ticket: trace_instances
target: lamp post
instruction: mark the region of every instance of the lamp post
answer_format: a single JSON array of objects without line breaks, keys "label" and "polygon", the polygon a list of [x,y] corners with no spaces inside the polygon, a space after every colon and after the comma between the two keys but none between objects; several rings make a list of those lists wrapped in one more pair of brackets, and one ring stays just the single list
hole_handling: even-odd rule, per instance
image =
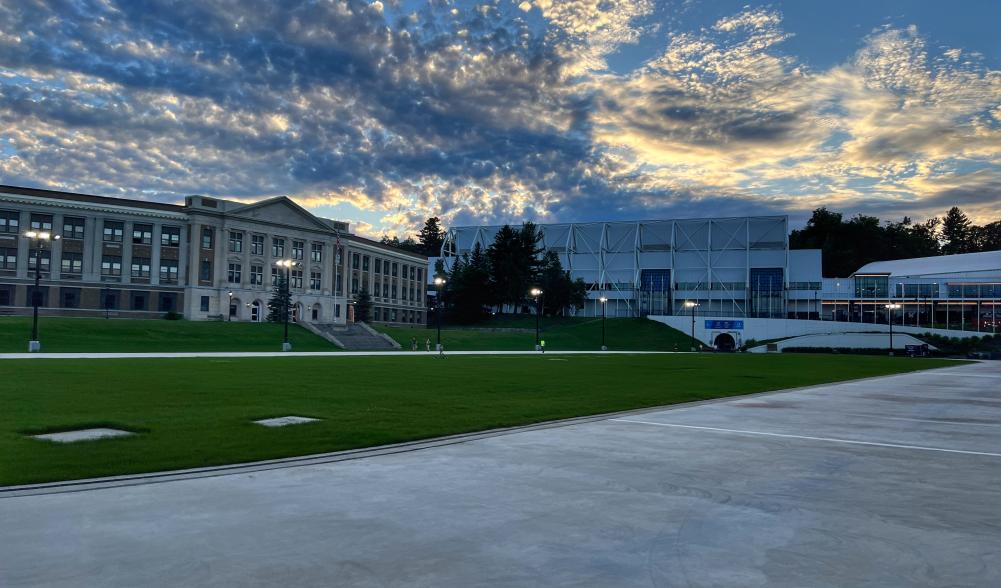
[{"label": "lamp post", "polygon": [[434,283],[436,287],[436,305],[435,303],[437,336],[436,350],[440,352],[441,348],[441,307],[443,303],[444,291],[444,285],[447,280],[439,276],[434,278]]},{"label": "lamp post", "polygon": [[890,357],[894,355],[893,344],[893,310],[898,309],[902,306],[896,303],[885,304],[885,307],[888,311],[889,335],[889,347],[890,345],[889,353]]},{"label": "lamp post", "polygon": [[607,297],[600,297],[599,302],[601,303],[602,311],[602,326],[601,351],[607,351],[606,342],[606,329],[605,325],[606,313]]},{"label": "lamp post", "polygon": [[535,347],[536,351],[540,350],[540,333],[541,307],[541,298],[543,291],[538,288],[531,288],[530,294],[535,298],[536,306],[536,318],[535,341]]},{"label": "lamp post", "polygon": [[692,352],[697,351],[696,345],[695,332],[695,317],[696,309],[699,305],[699,303],[694,301],[685,301],[684,306],[691,309],[691,348]]},{"label": "lamp post", "polygon": [[289,308],[291,300],[290,295],[290,268],[297,263],[290,259],[283,259],[275,262],[277,266],[285,268],[285,275],[283,309],[284,329],[284,338],[282,348],[283,351],[291,351],[292,347],[288,339],[289,315]]},{"label": "lamp post", "polygon": [[234,294],[231,289],[228,293],[229,304],[227,308],[227,322],[231,321],[234,312],[233,305],[233,298]]},{"label": "lamp post", "polygon": [[41,272],[41,248],[44,243],[60,239],[60,235],[53,235],[49,232],[32,230],[27,232],[23,235],[32,240],[32,244],[35,250],[35,274],[34,287],[32,293],[32,298],[33,316],[31,340],[29,342],[29,352],[39,352],[41,348],[38,336],[38,325],[39,307],[41,304],[40,280]]}]

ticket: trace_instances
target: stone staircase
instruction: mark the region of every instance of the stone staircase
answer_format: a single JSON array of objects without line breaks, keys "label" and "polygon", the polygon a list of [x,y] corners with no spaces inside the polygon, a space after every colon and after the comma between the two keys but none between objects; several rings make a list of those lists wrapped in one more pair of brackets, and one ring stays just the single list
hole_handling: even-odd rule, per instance
[{"label": "stone staircase", "polygon": [[311,325],[317,333],[342,348],[350,351],[373,350],[389,350],[400,349],[400,345],[386,335],[379,333],[364,323],[357,323],[344,325],[313,323]]}]

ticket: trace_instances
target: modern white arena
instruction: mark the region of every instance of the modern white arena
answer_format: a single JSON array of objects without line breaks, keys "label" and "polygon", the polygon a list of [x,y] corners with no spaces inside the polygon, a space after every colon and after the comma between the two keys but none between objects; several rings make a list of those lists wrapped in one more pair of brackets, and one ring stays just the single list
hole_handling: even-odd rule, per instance
[{"label": "modern white arena", "polygon": [[[608,298],[607,316],[634,316],[683,314],[688,312],[685,302],[697,302],[698,314],[728,317],[784,317],[790,312],[817,313],[822,285],[819,250],[789,250],[787,216],[757,216],[750,217],[552,224],[540,224],[544,247],[559,254],[564,267],[587,284],[590,299],[582,312],[588,316],[600,316],[600,297]],[[501,226],[465,226],[450,228],[441,253],[450,268],[449,259],[469,252],[478,243],[486,250]]]}]

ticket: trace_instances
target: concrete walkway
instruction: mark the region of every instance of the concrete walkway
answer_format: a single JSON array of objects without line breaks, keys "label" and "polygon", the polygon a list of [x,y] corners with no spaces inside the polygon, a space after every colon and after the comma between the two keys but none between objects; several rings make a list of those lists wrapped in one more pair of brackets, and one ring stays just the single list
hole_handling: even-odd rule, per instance
[{"label": "concrete walkway", "polygon": [[983,363],[623,415],[345,461],[100,489],[32,495],[0,494],[0,586],[378,586],[382,587],[577,586],[1001,586],[1001,387],[1001,363]]},{"label": "concrete walkway", "polygon": [[[438,356],[438,351],[351,351],[329,352],[163,352],[141,353],[90,353],[86,352],[66,353],[0,353],[0,360],[7,359],[121,359],[144,358],[203,358],[276,357],[345,357],[368,356]],[[638,351],[547,351],[543,355],[584,355],[595,354],[612,355],[663,354],[684,352]],[[532,351],[446,351],[445,356],[464,355],[540,355],[540,352]]]}]

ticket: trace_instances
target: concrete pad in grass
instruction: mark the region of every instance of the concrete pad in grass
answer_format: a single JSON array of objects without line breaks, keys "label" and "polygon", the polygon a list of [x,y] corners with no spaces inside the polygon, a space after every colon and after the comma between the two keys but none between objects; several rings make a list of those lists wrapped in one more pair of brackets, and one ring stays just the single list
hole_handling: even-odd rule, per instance
[{"label": "concrete pad in grass", "polygon": [[36,435],[32,435],[33,438],[61,443],[69,443],[135,435],[133,432],[109,428],[89,428],[83,429]]},{"label": "concrete pad in grass", "polygon": [[277,417],[252,421],[256,424],[268,427],[281,427],[318,421],[321,419],[290,415],[289,416]]}]

